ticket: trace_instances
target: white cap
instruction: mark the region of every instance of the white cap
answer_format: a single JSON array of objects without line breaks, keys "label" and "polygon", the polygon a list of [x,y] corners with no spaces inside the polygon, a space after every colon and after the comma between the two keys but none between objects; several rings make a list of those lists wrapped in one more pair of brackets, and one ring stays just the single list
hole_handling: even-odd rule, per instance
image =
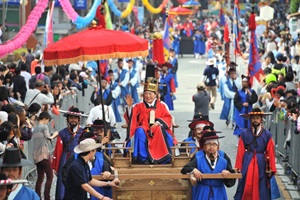
[{"label": "white cap", "polygon": [[195,129],[199,128],[203,128],[207,125],[203,123],[199,123],[201,124],[197,124],[195,127]]},{"label": "white cap", "polygon": [[89,76],[84,72],[80,72],[79,75],[84,78],[87,78]]},{"label": "white cap", "polygon": [[2,123],[8,120],[8,116],[7,112],[3,111],[0,111],[0,117],[1,123]]},{"label": "white cap", "polygon": [[209,139],[205,141],[205,144],[212,143],[214,143],[218,145],[219,144],[218,139]]}]

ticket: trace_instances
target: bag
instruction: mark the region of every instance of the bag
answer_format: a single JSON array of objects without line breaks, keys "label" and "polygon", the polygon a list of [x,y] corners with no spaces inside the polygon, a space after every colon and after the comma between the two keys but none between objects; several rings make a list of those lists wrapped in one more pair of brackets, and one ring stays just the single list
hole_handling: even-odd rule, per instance
[{"label": "bag", "polygon": [[56,115],[59,115],[60,113],[58,108],[54,105],[52,105],[52,113]]}]

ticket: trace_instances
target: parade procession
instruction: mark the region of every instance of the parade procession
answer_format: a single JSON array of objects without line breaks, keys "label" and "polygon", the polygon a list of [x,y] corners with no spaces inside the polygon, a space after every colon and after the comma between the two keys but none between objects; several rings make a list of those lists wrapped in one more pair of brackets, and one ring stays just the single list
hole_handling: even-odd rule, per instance
[{"label": "parade procession", "polygon": [[285,200],[300,199],[300,100],[300,0],[76,0],[38,0],[34,1],[20,0],[0,0],[0,200],[157,200],[271,200],[276,199]]}]

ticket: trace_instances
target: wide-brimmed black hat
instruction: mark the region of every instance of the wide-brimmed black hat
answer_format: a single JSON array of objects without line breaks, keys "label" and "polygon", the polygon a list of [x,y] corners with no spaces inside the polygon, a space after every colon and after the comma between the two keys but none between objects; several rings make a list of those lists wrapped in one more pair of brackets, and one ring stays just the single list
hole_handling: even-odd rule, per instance
[{"label": "wide-brimmed black hat", "polygon": [[205,141],[209,140],[218,139],[224,138],[226,136],[218,136],[216,132],[217,131],[210,131],[206,130],[206,132],[205,130],[200,140],[200,142],[204,144],[205,142]]},{"label": "wide-brimmed black hat", "polygon": [[33,165],[34,163],[32,161],[24,159],[21,159],[21,154],[19,149],[17,148],[7,148],[4,153],[3,157],[4,158],[0,160],[0,167],[18,167],[22,166]]},{"label": "wide-brimmed black hat", "polygon": [[97,120],[94,120],[92,125],[91,126],[91,127],[98,128],[104,128],[104,124],[105,125],[107,129],[111,129],[112,127],[111,128],[110,123],[106,122],[104,122],[104,121],[100,119],[95,119]]},{"label": "wide-brimmed black hat", "polygon": [[83,112],[79,111],[79,109],[77,107],[71,106],[64,114],[63,116],[65,117],[72,116],[76,116],[81,117]]},{"label": "wide-brimmed black hat", "polygon": [[90,128],[92,127],[85,127],[82,132],[82,133],[79,138],[79,141],[81,141],[88,138],[96,139],[97,137],[94,133],[90,131]]},{"label": "wide-brimmed black hat", "polygon": [[188,125],[190,129],[195,129],[195,128],[198,124],[202,124],[205,126],[203,127],[208,126],[214,127],[213,126],[215,125],[211,122],[206,120],[200,119],[201,120],[196,120],[192,122]]},{"label": "wide-brimmed black hat", "polygon": [[239,115],[246,118],[249,118],[254,115],[259,115],[263,117],[265,116],[272,115],[272,113],[270,112],[266,113],[260,110],[262,109],[259,108],[254,108],[251,112],[242,114]]}]

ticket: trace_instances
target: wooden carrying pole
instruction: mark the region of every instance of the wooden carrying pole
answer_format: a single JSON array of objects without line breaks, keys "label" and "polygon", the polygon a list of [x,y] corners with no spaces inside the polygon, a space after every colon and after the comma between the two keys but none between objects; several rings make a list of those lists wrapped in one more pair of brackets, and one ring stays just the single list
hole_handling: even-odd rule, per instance
[{"label": "wooden carrying pole", "polygon": [[[161,173],[163,174],[157,173],[158,174],[151,173],[145,174],[147,173],[144,174],[118,174],[118,178],[121,180],[139,179],[190,179],[192,183],[192,181],[196,181],[196,179],[193,174],[183,174],[177,173],[179,174],[169,173]],[[226,178],[221,174],[204,174],[202,175],[203,179],[238,179],[242,178],[242,174],[240,173],[230,173]],[[115,177],[115,175],[111,175],[109,178],[105,179],[104,179],[102,175],[94,175],[93,178],[99,180],[113,180]]]}]

